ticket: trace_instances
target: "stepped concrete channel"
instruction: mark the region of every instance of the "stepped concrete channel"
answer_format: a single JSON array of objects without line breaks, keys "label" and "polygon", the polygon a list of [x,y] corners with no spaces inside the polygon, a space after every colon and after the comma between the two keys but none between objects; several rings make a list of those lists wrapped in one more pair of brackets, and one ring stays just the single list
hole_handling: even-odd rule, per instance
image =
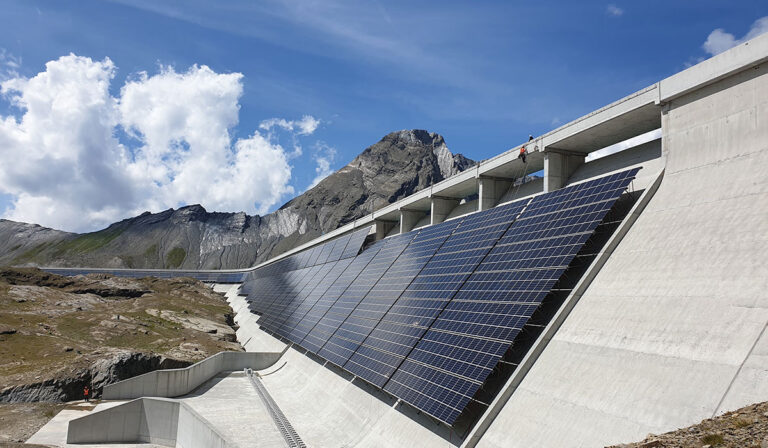
[{"label": "stepped concrete channel", "polygon": [[[520,172],[514,149],[480,165],[317,240],[310,245],[361,226],[373,224],[377,237],[393,230],[399,211],[430,203],[429,198],[480,192],[477,203],[440,211],[447,219],[527,194],[533,194],[633,166],[642,166],[633,187],[643,191],[639,203],[617,232],[468,435],[462,437],[411,408],[261,330],[235,285],[216,285],[234,309],[238,340],[248,353],[271,355],[269,365],[250,367],[307,447],[593,447],[640,440],[649,434],[670,431],[748,404],[768,400],[768,149],[768,35],[762,35],[540,137],[529,145],[529,159],[545,169],[544,179],[515,192],[501,179],[505,173]],[[155,389],[139,380],[114,387],[127,399],[146,395],[159,397],[103,403],[86,418],[131,407],[149,423],[160,407],[176,418],[176,440],[159,433],[154,443],[181,446],[288,446],[247,378],[231,365],[197,383],[188,381],[177,399],[162,398],[173,389],[154,378]],[[659,127],[662,138],[584,164],[583,155]],[[51,421],[60,428],[79,410]],[[189,441],[179,435],[200,429]],[[79,418],[69,425],[70,434],[77,427]]]}]

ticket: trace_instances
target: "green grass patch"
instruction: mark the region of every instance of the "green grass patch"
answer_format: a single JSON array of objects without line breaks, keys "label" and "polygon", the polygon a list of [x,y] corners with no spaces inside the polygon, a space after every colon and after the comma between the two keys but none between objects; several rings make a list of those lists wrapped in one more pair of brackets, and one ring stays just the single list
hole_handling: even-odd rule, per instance
[{"label": "green grass patch", "polygon": [[153,257],[157,256],[158,248],[157,244],[153,244],[145,250],[144,255],[146,257]]},{"label": "green grass patch", "polygon": [[168,252],[166,259],[167,261],[166,263],[168,267],[173,268],[178,268],[183,262],[186,257],[186,252],[183,248],[177,247]]},{"label": "green grass patch", "polygon": [[57,255],[62,254],[67,252],[86,253],[92,252],[105,246],[122,234],[125,229],[105,229],[106,230],[81,235],[69,240],[59,243],[55,246]]},{"label": "green grass patch", "polygon": [[723,444],[724,443],[724,439],[722,435],[720,434],[708,434],[701,438],[703,444],[706,444],[714,446],[719,446]]},{"label": "green grass patch", "polygon": [[734,427],[739,428],[744,428],[749,426],[753,424],[754,422],[755,421],[749,419],[736,417],[737,418],[734,418],[732,423]]},{"label": "green grass patch", "polygon": [[49,246],[48,243],[42,243],[29,250],[28,250],[14,258],[10,264],[13,265],[33,261],[37,261],[39,256],[43,250]]}]

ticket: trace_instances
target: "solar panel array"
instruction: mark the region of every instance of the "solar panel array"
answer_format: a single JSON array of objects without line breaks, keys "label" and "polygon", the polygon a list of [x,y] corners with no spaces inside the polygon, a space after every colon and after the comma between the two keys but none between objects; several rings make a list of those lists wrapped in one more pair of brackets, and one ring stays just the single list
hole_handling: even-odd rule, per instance
[{"label": "solar panel array", "polygon": [[299,345],[449,425],[453,424],[512,344],[514,340],[636,174],[637,168],[512,203],[378,241],[355,257],[327,243],[280,261],[282,267],[252,273],[240,293],[247,294],[251,309],[260,314],[259,325]]}]

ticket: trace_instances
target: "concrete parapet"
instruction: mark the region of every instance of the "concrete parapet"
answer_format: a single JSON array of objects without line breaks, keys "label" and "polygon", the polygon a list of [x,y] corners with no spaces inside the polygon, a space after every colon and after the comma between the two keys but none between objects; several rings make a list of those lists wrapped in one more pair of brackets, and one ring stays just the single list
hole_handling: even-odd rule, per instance
[{"label": "concrete parapet", "polygon": [[131,399],[148,396],[157,397],[175,397],[187,394],[221,372],[243,370],[244,368],[261,369],[269,368],[283,355],[279,352],[258,353],[254,352],[221,352],[188,367],[179,369],[158,370],[113,384],[105,386],[103,394],[104,399],[112,400],[125,399]]},{"label": "concrete parapet", "polygon": [[216,431],[210,423],[185,403],[175,400],[160,398],[141,398],[70,421],[67,436],[67,443],[76,444],[113,443],[149,443],[166,446],[178,446],[186,448],[209,447],[215,448],[236,447],[225,436]]}]

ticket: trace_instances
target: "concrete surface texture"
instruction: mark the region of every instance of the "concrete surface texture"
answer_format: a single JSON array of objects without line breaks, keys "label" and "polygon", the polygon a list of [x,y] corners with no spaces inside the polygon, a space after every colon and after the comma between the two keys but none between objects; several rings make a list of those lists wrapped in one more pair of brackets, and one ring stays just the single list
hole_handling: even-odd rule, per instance
[{"label": "concrete surface texture", "polygon": [[285,447],[286,443],[265,408],[250,382],[243,372],[230,372],[217,375],[192,393],[175,399],[143,398],[127,402],[122,401],[102,402],[93,411],[83,410],[66,410],[61,412],[27,442],[55,446],[91,446],[132,447],[172,446],[181,447]]},{"label": "concrete surface texture", "polygon": [[[272,349],[283,347],[286,351],[282,358],[273,366],[259,372],[263,384],[307,446],[326,447],[354,446],[365,447],[395,447],[399,446],[442,447],[459,446],[460,440],[456,435],[411,408],[395,406],[395,400],[336,369],[328,367],[278,340],[257,327],[257,316],[250,314],[245,306],[246,314],[240,315],[238,338],[245,336],[251,341],[246,344],[246,349],[266,347]],[[245,298],[237,295],[237,287],[227,292],[227,297],[234,309],[244,306]]]},{"label": "concrete surface texture", "polygon": [[768,64],[738,73],[672,100],[665,107],[662,130],[666,172],[660,188],[482,438],[479,447],[546,446],[551,447],[600,446],[642,439],[647,434],[672,430],[750,403],[768,400],[768,250]]},{"label": "concrete surface texture", "polygon": [[239,296],[237,292],[240,285],[227,285],[229,288],[226,293],[226,298],[235,313],[234,321],[239,327],[236,333],[237,340],[244,348],[248,352],[282,352],[287,346],[287,344],[259,329],[257,322],[258,316],[252,314],[248,308],[248,304],[243,296]]},{"label": "concrete surface texture", "polygon": [[103,396],[105,400],[118,400],[132,399],[146,396],[159,397],[177,397],[189,393],[221,372],[234,371],[239,371],[245,368],[264,369],[274,364],[281,356],[281,352],[261,353],[221,352],[186,368],[177,369],[157,370],[122,381],[104,387]]},{"label": "concrete surface texture", "polygon": [[67,443],[71,444],[84,443],[120,443],[143,442],[152,443],[165,446],[174,446],[178,427],[179,404],[176,400],[158,399],[137,399],[69,421],[67,436]]},{"label": "concrete surface texture", "polygon": [[[225,435],[235,444],[242,447],[285,447],[286,443],[249,380],[243,372],[234,372],[219,376],[209,381],[202,387],[193,393],[180,398],[183,402],[205,419],[218,431]],[[178,432],[180,439],[187,434],[183,430]],[[179,427],[184,428],[188,427],[180,421]]]},{"label": "concrete surface texture", "polygon": [[67,435],[67,444],[112,444],[116,443],[129,444],[151,443],[156,445],[186,448],[234,448],[239,446],[185,402],[180,400],[157,398],[140,398],[69,421]]},{"label": "concrete surface texture", "polygon": [[260,372],[262,382],[307,446],[322,447],[418,447],[422,448],[459,446],[460,441],[456,435],[407,407],[396,406],[393,399],[334,368],[324,367],[322,363],[290,347],[277,367]]}]

